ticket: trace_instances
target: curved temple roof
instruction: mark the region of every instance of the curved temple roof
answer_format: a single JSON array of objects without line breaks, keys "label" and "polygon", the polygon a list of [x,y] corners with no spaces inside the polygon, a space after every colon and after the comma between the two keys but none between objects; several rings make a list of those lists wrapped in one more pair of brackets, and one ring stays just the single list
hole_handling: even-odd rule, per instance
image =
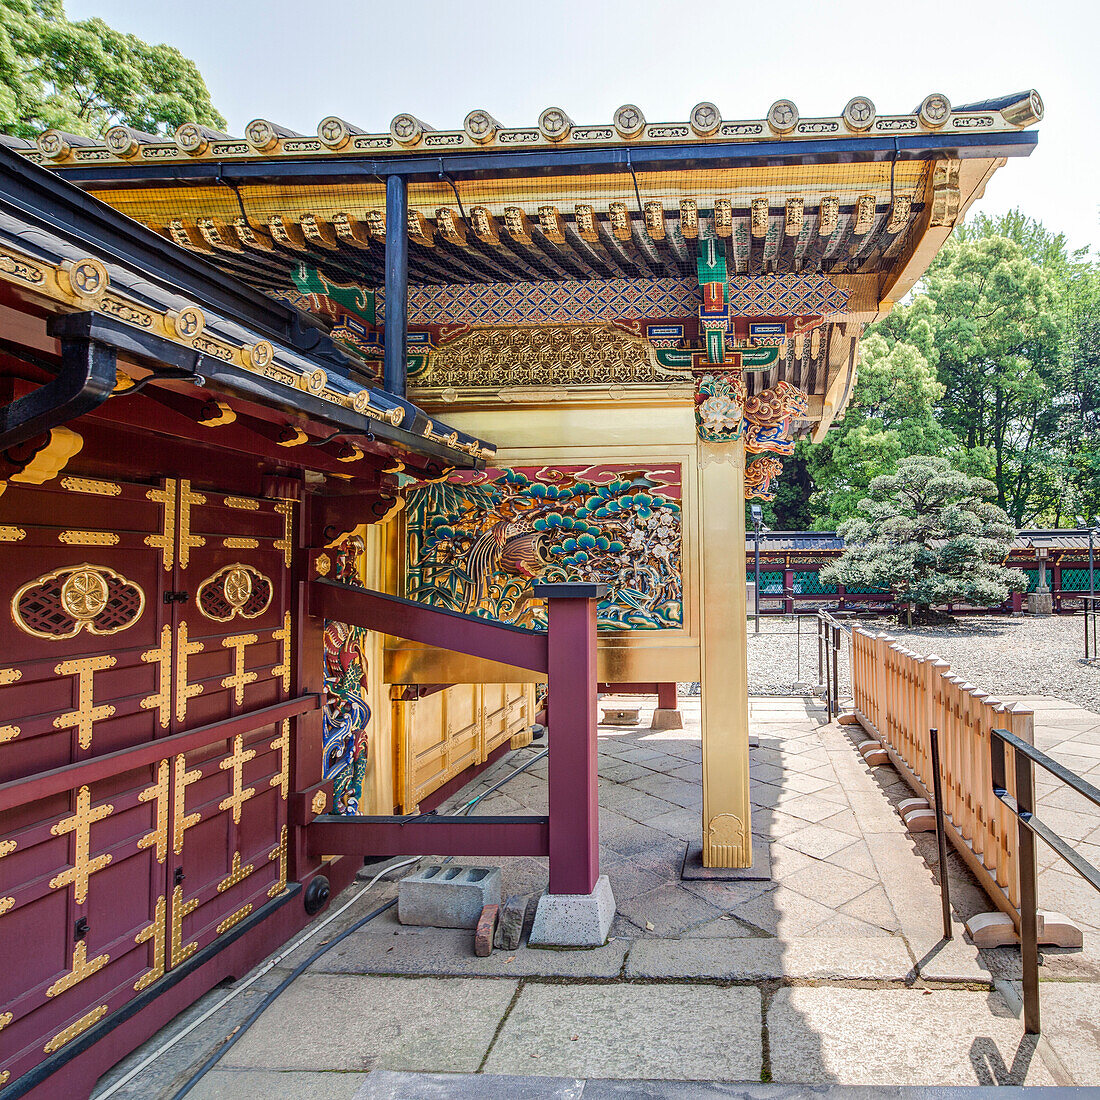
[{"label": "curved temple roof", "polygon": [[[746,376],[750,394],[786,379],[810,394],[810,419],[801,428],[819,438],[847,402],[855,381],[856,344],[863,325],[883,316],[914,284],[993,173],[1010,156],[1027,156],[1038,139],[1025,129],[1043,117],[1039,94],[1027,91],[957,107],[935,92],[909,112],[881,116],[867,96],[855,96],[836,117],[804,118],[791,100],[777,100],[762,119],[728,119],[713,102],[698,103],[685,122],[653,123],[632,103],[618,109],[610,123],[579,125],[557,106],[541,112],[536,126],[507,127],[483,110],[470,111],[461,130],[438,130],[409,114],[399,114],[385,133],[372,133],[336,117],[323,119],[313,137],[258,118],[238,138],[186,123],[171,140],[114,126],[101,141],[48,131],[21,151],[152,229],[261,291],[321,314],[333,335],[368,359],[377,352],[386,238],[386,177],[397,173],[408,180],[408,250],[412,381],[428,396],[438,349],[472,325],[471,343],[503,327],[618,325],[647,347],[627,351],[651,362],[670,347],[698,347],[699,243],[715,239],[728,275],[730,316],[788,319],[809,338],[784,340],[785,358],[768,371]],[[358,299],[351,317],[324,317],[333,298]],[[682,325],[678,344],[653,328],[662,321]],[[483,353],[454,348],[455,355],[483,362]]]}]

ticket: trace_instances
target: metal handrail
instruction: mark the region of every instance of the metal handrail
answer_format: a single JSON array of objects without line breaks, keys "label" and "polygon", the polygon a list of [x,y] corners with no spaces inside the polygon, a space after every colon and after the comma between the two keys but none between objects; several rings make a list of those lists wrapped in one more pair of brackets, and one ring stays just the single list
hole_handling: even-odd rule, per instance
[{"label": "metal handrail", "polygon": [[1084,634],[1084,661],[1096,660],[1100,653],[1098,646],[1098,619],[1100,619],[1100,595],[1079,593],[1073,596],[1082,600],[1083,608]]},{"label": "metal handrail", "polygon": [[[1016,816],[1018,827],[1018,861],[1020,880],[1020,935],[1022,959],[1025,1031],[1031,1034],[1040,1034],[1039,978],[1038,973],[1038,928],[1037,873],[1035,837],[1042,839],[1091,886],[1100,893],[1100,870],[1075,853],[1050,827],[1035,816],[1034,774],[1032,765],[1037,764],[1071,789],[1100,807],[1100,789],[1069,770],[1049,756],[1007,730],[993,729],[990,737],[991,777],[994,795]],[[1005,744],[1012,748],[1014,754],[1016,789],[1014,796],[1007,790]]]},{"label": "metal handrail", "polygon": [[[839,653],[842,635],[846,636],[849,646],[851,641],[851,629],[825,609],[819,609],[817,613],[818,624],[819,682],[825,683],[827,714],[830,719],[839,714],[840,709],[839,690]],[[828,658],[831,650],[831,662]]]}]

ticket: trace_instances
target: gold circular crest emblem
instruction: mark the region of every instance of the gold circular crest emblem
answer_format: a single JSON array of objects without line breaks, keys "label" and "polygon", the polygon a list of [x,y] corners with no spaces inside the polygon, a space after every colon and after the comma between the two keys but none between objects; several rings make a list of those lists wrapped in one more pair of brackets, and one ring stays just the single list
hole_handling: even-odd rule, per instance
[{"label": "gold circular crest emblem", "polygon": [[106,606],[109,594],[108,585],[103,575],[93,569],[77,569],[67,577],[62,586],[60,596],[62,606],[66,612],[78,621],[85,622],[94,619]]},{"label": "gold circular crest emblem", "polygon": [[252,578],[248,571],[242,568],[237,567],[232,569],[227,573],[223,582],[223,592],[228,603],[235,608],[242,608],[251,595],[253,587]]}]

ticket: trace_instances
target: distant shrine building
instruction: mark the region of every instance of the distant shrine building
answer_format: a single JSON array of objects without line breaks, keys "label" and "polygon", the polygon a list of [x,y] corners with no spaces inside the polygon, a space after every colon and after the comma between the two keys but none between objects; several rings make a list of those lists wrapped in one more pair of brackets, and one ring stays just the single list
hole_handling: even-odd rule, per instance
[{"label": "distant shrine building", "polygon": [[579,125],[556,107],[519,129],[474,110],[460,130],[442,131],[403,113],[380,135],[328,117],[311,137],[256,119],[240,138],[185,124],[171,140],[115,126],[100,141],[48,130],[35,144],[3,138],[0,173],[0,1096],[87,1095],[98,1075],[227,974],[238,975],[296,932],[362,864],[319,849],[317,825],[338,815],[408,815],[431,807],[487,760],[530,741],[546,678],[462,639],[481,622],[544,631],[548,606],[532,586],[582,581],[597,587],[598,682],[611,685],[702,684],[703,862],[718,868],[751,864],[745,625],[745,498],[769,498],[796,439],[821,440],[853,393],[861,332],[910,290],[998,167],[1035,149],[1042,102],[1034,91],[959,107],[934,93],[909,114],[885,115],[858,96],[837,117],[805,119],[783,99],[761,120],[732,121],[705,101],[682,123],[652,123],[629,104],[609,124]]}]

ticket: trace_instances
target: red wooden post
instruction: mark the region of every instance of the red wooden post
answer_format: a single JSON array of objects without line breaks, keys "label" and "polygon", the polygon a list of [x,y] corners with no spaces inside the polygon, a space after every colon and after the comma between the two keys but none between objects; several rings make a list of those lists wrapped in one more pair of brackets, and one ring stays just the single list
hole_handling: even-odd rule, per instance
[{"label": "red wooden post", "polygon": [[552,702],[548,770],[549,830],[549,894],[589,895],[594,890],[599,873],[596,728],[597,678],[596,655],[596,602],[606,594],[605,584],[573,583],[535,584],[534,595],[548,599],[548,689]]},{"label": "red wooden post", "polygon": [[785,568],[783,572],[784,608],[784,612],[789,615],[793,613],[794,609],[794,570],[790,568]]},{"label": "red wooden post", "polygon": [[658,709],[669,710],[675,710],[678,706],[676,688],[676,682],[667,683],[662,682],[657,684],[657,696],[658,700],[657,705]]}]

